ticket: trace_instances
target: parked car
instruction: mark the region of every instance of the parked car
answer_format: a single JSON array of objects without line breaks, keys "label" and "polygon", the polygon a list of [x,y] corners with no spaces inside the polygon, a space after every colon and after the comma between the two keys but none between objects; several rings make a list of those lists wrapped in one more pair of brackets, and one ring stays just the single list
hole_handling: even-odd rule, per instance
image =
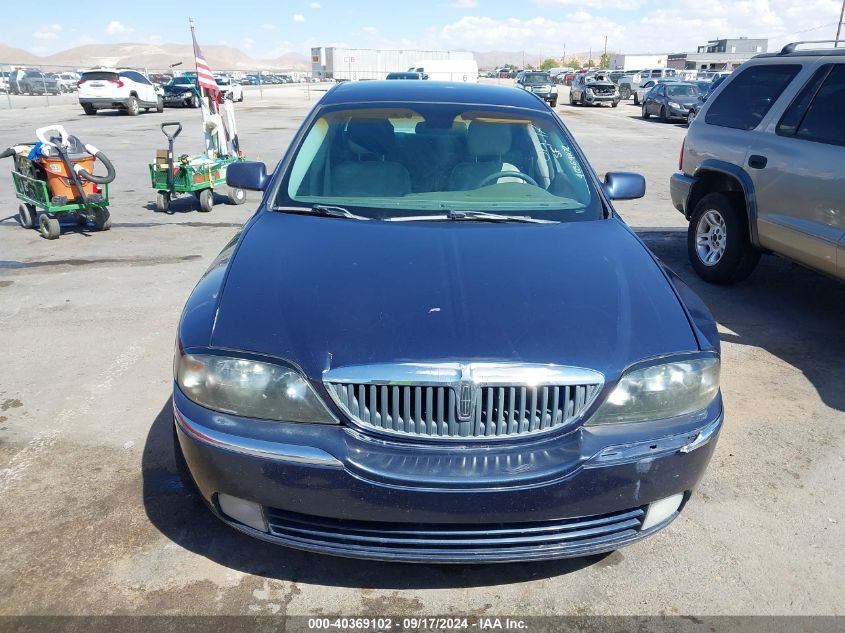
[{"label": "parked car", "polygon": [[719,85],[723,82],[727,75],[722,75],[709,81],[699,81],[693,82],[699,87],[699,101],[693,104],[689,112],[687,119],[688,126],[696,118],[702,106]]},{"label": "parked car", "polygon": [[163,86],[163,95],[164,105],[168,107],[187,107],[196,108],[200,107],[200,100],[195,76],[187,75],[176,76]]},{"label": "parked car", "polygon": [[534,71],[523,71],[518,74],[515,81],[516,87],[531,92],[550,104],[553,109],[557,106],[558,96],[557,88],[550,74],[546,72]]},{"label": "parked car", "polygon": [[78,99],[86,115],[95,115],[100,109],[116,109],[124,111],[131,116],[138,115],[142,108],[147,112],[154,108],[157,112],[162,112],[164,106],[162,96],[157,90],[155,85],[138,71],[123,69],[97,69],[84,72],[78,83]]},{"label": "parked car", "polygon": [[742,65],[711,95],[690,127],[682,149],[680,168],[671,178],[670,187],[673,204],[689,220],[688,251],[693,267],[708,282],[726,284],[743,280],[753,271],[762,252],[774,253],[845,280],[845,180],[842,176],[845,163],[845,126],[842,122],[842,105],[845,101],[845,49],[805,50],[793,43],[779,52],[759,55]]},{"label": "parked car", "polygon": [[634,105],[641,105],[646,94],[652,90],[655,86],[667,83],[675,82],[676,80],[672,78],[665,79],[658,79],[648,80],[639,85],[634,92]]},{"label": "parked car", "polygon": [[634,93],[635,89],[642,83],[640,73],[643,71],[635,70],[628,70],[616,80],[621,100],[628,100]]},{"label": "parked car", "polygon": [[77,84],[80,79],[79,73],[73,72],[64,72],[56,75],[57,81],[61,92],[69,93],[77,90]]},{"label": "parked car", "polygon": [[224,98],[239,102],[243,102],[244,98],[243,87],[231,77],[227,76],[219,76],[214,78],[218,86],[219,86]]},{"label": "parked car", "polygon": [[392,72],[387,74],[386,80],[424,80],[429,79],[427,75],[423,73],[413,71],[403,71],[401,72]]},{"label": "parked car", "polygon": [[680,82],[658,84],[643,97],[642,118],[647,120],[651,115],[658,116],[663,123],[679,119],[687,122],[690,111],[700,102],[700,94],[698,88],[694,83]]},{"label": "parked car", "polygon": [[398,561],[477,563],[563,558],[613,550],[663,529],[680,514],[711,457],[723,417],[719,386],[719,337],[710,313],[688,287],[666,269],[614,211],[610,200],[642,197],[646,183],[639,174],[611,173],[600,181],[559,117],[527,92],[490,84],[418,82],[411,91],[400,82],[370,81],[334,85],[311,111],[286,156],[269,176],[263,163],[235,162],[226,171],[230,186],[264,191],[262,205],[212,265],[189,297],[178,327],[173,395],[176,460],[184,480],[222,521],[245,534],[271,542],[328,554]]},{"label": "parked car", "polygon": [[41,95],[46,94],[58,95],[61,91],[57,79],[54,77],[36,70],[28,70],[18,75],[17,84],[15,92],[19,94]]},{"label": "parked car", "polygon": [[608,103],[617,108],[621,97],[617,87],[604,73],[583,73],[576,75],[570,88],[569,99],[570,105],[600,105],[604,103]]}]

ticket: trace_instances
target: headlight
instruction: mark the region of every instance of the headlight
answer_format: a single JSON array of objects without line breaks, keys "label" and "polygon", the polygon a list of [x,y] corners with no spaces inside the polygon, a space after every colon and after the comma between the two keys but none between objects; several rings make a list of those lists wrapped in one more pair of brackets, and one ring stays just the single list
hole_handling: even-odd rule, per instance
[{"label": "headlight", "polygon": [[589,425],[626,423],[665,419],[700,411],[708,406],[718,394],[720,361],[715,356],[682,360],[635,369],[623,375],[619,383],[587,423]]},{"label": "headlight", "polygon": [[187,98],[193,96],[193,93],[189,91],[185,91],[187,92],[183,92],[181,96],[184,98]]},{"label": "headlight", "polygon": [[679,109],[681,109],[682,106],[679,104],[675,102],[671,102],[671,100],[668,104],[670,108]]},{"label": "headlight", "polygon": [[593,92],[592,88],[588,88],[587,87],[586,92],[588,95],[592,95],[593,93]]},{"label": "headlight", "polygon": [[337,421],[304,377],[292,367],[236,357],[194,354],[181,354],[177,348],[175,363],[175,378],[179,387],[188,398],[201,406],[218,411],[246,417],[292,422],[333,423]]}]

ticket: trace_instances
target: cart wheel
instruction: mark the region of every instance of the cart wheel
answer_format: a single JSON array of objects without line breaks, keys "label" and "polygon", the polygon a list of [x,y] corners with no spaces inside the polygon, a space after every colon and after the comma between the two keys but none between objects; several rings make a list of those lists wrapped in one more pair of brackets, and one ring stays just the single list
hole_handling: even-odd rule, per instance
[{"label": "cart wheel", "polygon": [[229,188],[228,197],[229,203],[235,205],[240,205],[246,203],[246,194],[243,189],[231,187]]},{"label": "cart wheel", "polygon": [[204,189],[199,192],[198,196],[200,208],[200,211],[205,212],[210,212],[214,206],[213,195],[213,190],[209,188],[210,189]]},{"label": "cart wheel", "polygon": [[105,207],[95,207],[93,212],[94,216],[94,223],[98,231],[108,231],[111,227],[111,223],[109,210]]},{"label": "cart wheel", "polygon": [[156,195],[156,199],[155,204],[156,210],[160,212],[168,212],[171,198],[170,192],[166,191],[158,191]]},{"label": "cart wheel", "polygon": [[30,229],[35,226],[37,219],[37,212],[33,204],[26,203],[21,203],[19,206],[19,217],[22,228]]},{"label": "cart wheel", "polygon": [[85,215],[81,214],[76,214],[76,221],[77,225],[82,226],[84,226],[87,222],[87,218]]},{"label": "cart wheel", "polygon": [[40,216],[39,221],[39,229],[42,236],[46,239],[51,240],[59,238],[61,231],[61,227],[58,219],[49,217],[46,213]]}]

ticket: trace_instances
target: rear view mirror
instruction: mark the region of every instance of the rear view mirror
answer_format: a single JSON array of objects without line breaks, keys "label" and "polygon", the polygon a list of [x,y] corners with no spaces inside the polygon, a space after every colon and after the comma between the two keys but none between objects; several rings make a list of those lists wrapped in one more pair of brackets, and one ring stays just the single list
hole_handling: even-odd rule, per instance
[{"label": "rear view mirror", "polygon": [[606,193],[611,200],[628,200],[642,198],[646,192],[646,182],[644,177],[640,174],[628,172],[610,172],[606,174],[604,181],[604,189]]},{"label": "rear view mirror", "polygon": [[270,177],[266,172],[266,166],[263,162],[245,161],[240,162],[235,162],[229,165],[226,172],[226,177],[227,185],[236,188],[258,191],[264,191],[269,183]]}]

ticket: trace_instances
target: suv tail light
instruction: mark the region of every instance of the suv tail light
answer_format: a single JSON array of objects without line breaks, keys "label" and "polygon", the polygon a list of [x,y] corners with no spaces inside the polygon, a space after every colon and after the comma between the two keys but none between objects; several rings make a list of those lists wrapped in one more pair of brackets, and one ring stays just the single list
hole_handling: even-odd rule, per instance
[{"label": "suv tail light", "polygon": [[119,89],[120,88],[123,87],[124,83],[120,80],[116,80],[112,79],[113,80],[108,80],[112,83],[115,83]]},{"label": "suv tail light", "polygon": [[683,171],[683,164],[685,145],[685,137],[682,143],[681,149],[680,151],[678,167],[679,171]]},{"label": "suv tail light", "polygon": [[79,87],[87,80],[81,79],[76,82],[77,87]]}]

